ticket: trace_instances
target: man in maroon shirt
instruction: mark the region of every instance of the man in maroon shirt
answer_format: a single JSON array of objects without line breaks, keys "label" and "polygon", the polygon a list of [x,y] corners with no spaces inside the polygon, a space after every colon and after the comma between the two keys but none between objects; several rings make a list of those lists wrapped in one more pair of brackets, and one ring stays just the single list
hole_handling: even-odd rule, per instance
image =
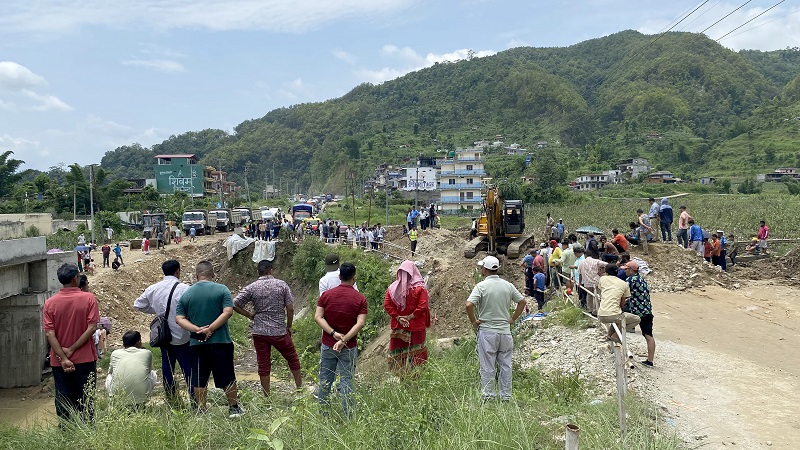
[{"label": "man in maroon shirt", "polygon": [[92,337],[100,320],[97,301],[91,292],[82,291],[78,286],[78,266],[71,264],[64,264],[57,271],[57,277],[63,288],[55,295],[46,300],[43,309],[43,328],[51,347],[50,356],[55,388],[55,406],[58,417],[63,420],[71,419],[73,414],[77,414],[80,419],[92,421],[94,413],[93,405],[96,382],[96,352]]},{"label": "man in maroon shirt", "polygon": [[357,355],[357,334],[364,326],[367,315],[367,299],[353,288],[356,278],[356,267],[350,263],[343,263],[339,269],[340,285],[323,293],[319,298],[314,318],[322,330],[322,339],[320,355],[320,383],[317,395],[322,406],[328,406],[327,397],[338,372],[339,380],[339,389],[344,417],[351,417],[351,406],[352,379],[355,371]]}]

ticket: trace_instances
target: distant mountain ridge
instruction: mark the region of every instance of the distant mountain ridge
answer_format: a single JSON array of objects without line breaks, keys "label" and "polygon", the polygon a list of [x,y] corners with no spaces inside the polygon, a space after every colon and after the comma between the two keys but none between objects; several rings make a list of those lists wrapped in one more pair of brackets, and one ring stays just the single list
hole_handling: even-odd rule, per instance
[{"label": "distant mountain ridge", "polygon": [[[438,64],[378,85],[363,83],[338,99],[274,109],[261,118],[239,123],[233,134],[211,129],[175,135],[149,149],[134,145],[120,147],[104,155],[101,165],[118,177],[150,177],[155,153],[197,153],[202,163],[216,166],[220,160],[235,180],[243,180],[245,166],[249,166],[250,182],[275,184],[290,179],[304,191],[344,191],[345,174],[351,171],[364,178],[379,163],[410,164],[418,154],[434,155],[437,150],[468,146],[474,141],[499,135],[530,148],[543,139],[559,150],[555,156],[574,173],[611,167],[619,158],[647,156],[656,167],[689,176],[708,174],[723,176],[762,171],[776,164],[800,165],[796,156],[797,124],[783,119],[800,115],[799,51],[795,48],[770,52],[749,51],[733,52],[701,34],[668,33],[659,38],[630,30],[563,48],[514,48],[489,57]],[[747,162],[743,173],[740,159]]]}]

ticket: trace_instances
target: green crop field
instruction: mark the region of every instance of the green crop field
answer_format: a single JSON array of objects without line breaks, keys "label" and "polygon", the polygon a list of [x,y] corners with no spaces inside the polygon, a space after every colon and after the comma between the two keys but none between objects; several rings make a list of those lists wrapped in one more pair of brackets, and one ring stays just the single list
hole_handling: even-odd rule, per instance
[{"label": "green crop field", "polygon": [[[697,224],[708,230],[723,229],[727,235],[735,234],[740,240],[756,233],[760,220],[765,220],[770,229],[770,236],[774,238],[793,238],[800,223],[800,197],[781,194],[748,195],[692,194],[668,200],[675,213],[675,222],[673,226],[673,235],[677,227],[678,206],[684,205]],[[588,197],[578,197],[576,203],[553,205],[527,205],[526,223],[543,232],[548,211],[555,220],[563,219],[568,230],[573,230],[581,226],[590,225],[599,227],[607,232],[616,227],[622,232],[628,232],[628,223],[637,220],[636,209],[641,208],[646,211],[650,207],[646,199],[624,199],[626,200]]]}]

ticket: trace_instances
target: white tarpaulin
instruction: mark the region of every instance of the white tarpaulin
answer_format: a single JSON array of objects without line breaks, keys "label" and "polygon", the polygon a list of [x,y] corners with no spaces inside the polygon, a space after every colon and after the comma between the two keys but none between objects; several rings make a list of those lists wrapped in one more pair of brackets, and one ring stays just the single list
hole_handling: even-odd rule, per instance
[{"label": "white tarpaulin", "polygon": [[247,247],[252,243],[255,242],[255,239],[249,238],[244,238],[237,234],[233,234],[228,238],[224,241],[223,246],[226,247],[228,260],[231,260],[236,253]]},{"label": "white tarpaulin", "polygon": [[252,258],[253,262],[257,263],[263,260],[273,261],[275,257],[276,241],[257,241],[256,240]]}]

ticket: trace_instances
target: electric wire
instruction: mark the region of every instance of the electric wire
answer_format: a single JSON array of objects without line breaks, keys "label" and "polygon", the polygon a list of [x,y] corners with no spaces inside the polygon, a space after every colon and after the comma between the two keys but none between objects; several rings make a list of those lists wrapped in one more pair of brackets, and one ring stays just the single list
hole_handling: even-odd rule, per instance
[{"label": "electric wire", "polygon": [[782,0],[777,3],[759,14],[747,21],[730,31],[716,40],[718,42],[722,39],[744,26],[766,13],[773,9],[782,3],[786,0]]},{"label": "electric wire", "polygon": [[719,23],[724,20],[735,12],[742,8],[751,2],[753,0],[749,0],[743,4],[732,11],[700,32],[700,34],[702,34]]},{"label": "electric wire", "polygon": [[726,37],[722,37],[717,41],[730,38],[738,36],[756,29],[774,22],[785,18],[795,14],[800,13],[800,8],[787,14],[759,24],[747,29],[735,34]]}]

